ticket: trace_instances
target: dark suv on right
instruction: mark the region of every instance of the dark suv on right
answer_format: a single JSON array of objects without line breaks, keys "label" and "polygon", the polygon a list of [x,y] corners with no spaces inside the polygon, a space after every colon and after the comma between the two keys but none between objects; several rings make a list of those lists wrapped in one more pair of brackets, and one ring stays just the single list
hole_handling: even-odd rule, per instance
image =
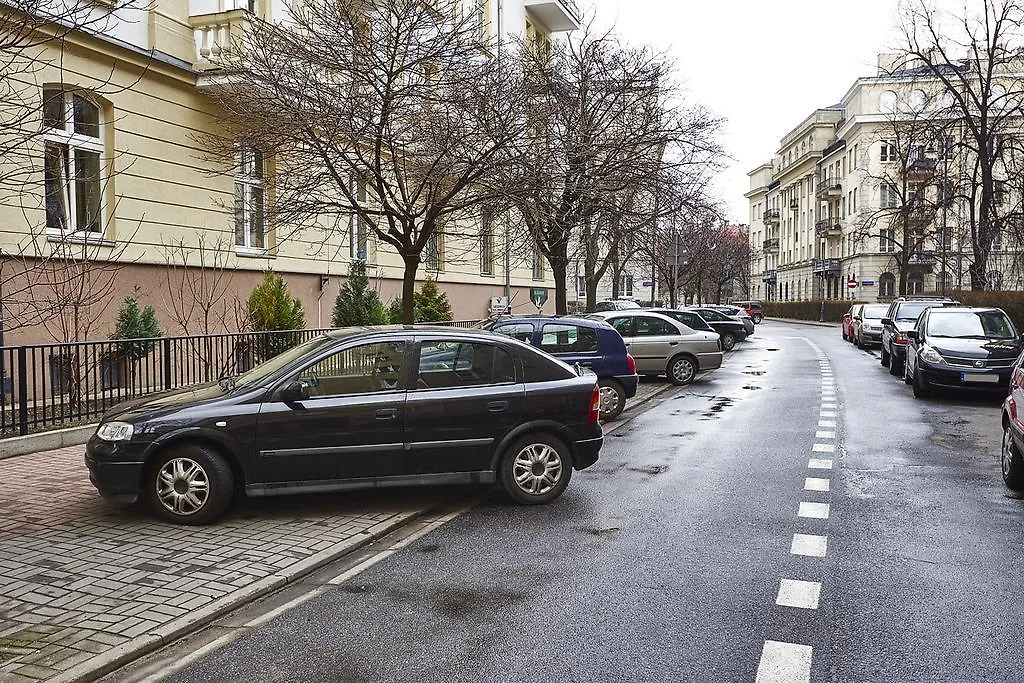
[{"label": "dark suv on right", "polygon": [[904,296],[896,298],[890,305],[882,321],[880,361],[883,367],[888,367],[891,375],[898,376],[902,374],[906,357],[907,331],[914,329],[920,314],[928,308],[944,306],[959,306],[959,302],[947,297]]}]

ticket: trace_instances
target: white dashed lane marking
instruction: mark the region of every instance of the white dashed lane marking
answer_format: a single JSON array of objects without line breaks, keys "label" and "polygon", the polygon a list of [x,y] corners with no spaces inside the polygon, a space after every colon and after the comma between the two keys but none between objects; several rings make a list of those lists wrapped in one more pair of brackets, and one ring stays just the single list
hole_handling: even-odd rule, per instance
[{"label": "white dashed lane marking", "polygon": [[830,431],[819,430],[815,432],[815,439],[835,439],[835,431]]},{"label": "white dashed lane marking", "polygon": [[827,537],[819,535],[799,534],[794,534],[791,546],[791,554],[797,555],[817,557],[825,557],[827,550]]},{"label": "white dashed lane marking", "polygon": [[831,444],[815,443],[812,448],[812,452],[831,453],[835,451],[835,445]]},{"label": "white dashed lane marking", "polygon": [[835,428],[838,424],[833,420],[819,420],[818,425],[819,427],[828,428]]},{"label": "white dashed lane marking", "polygon": [[765,642],[757,672],[756,683],[803,683],[810,681],[812,650],[810,646],[769,640]]},{"label": "white dashed lane marking", "polygon": [[807,477],[805,479],[804,490],[828,492],[830,489],[830,479]]},{"label": "white dashed lane marking", "polygon": [[821,418],[833,418],[837,417],[836,411],[829,411],[823,410],[819,413]]},{"label": "white dashed lane marking", "polygon": [[821,583],[787,579],[781,579],[780,585],[776,600],[776,605],[806,609],[817,609],[821,590]]},{"label": "white dashed lane marking", "polygon": [[811,458],[808,462],[808,469],[826,469],[831,470],[833,465],[832,459],[827,459]]},{"label": "white dashed lane marking", "polygon": [[799,502],[798,516],[803,518],[824,519],[828,519],[829,515],[829,503]]}]

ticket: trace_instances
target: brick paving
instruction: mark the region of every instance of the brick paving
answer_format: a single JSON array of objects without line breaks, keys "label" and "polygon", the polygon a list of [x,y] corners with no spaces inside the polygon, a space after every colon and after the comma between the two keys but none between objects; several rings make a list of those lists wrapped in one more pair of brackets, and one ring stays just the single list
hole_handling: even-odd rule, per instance
[{"label": "brick paving", "polygon": [[355,542],[382,531],[426,509],[441,499],[438,491],[417,492],[400,490],[262,499],[236,502],[222,521],[209,527],[182,527],[162,523],[141,507],[119,507],[102,500],[89,482],[83,460],[84,446],[79,446],[0,460],[0,681],[34,681],[77,677],[117,648],[131,648],[135,639],[168,637],[204,609],[208,611],[244,595],[260,582],[277,581],[301,568],[332,558]]}]

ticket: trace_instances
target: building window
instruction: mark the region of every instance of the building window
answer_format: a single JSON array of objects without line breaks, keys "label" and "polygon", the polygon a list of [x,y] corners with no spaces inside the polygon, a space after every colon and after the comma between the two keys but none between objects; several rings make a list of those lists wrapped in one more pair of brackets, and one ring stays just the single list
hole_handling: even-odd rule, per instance
[{"label": "building window", "polygon": [[[368,222],[366,218],[353,213],[349,220],[349,231],[350,259],[366,262],[368,258]],[[368,192],[366,180],[358,177],[355,181],[355,188],[356,200],[359,205],[364,207],[368,205]]]},{"label": "building window", "polygon": [[1004,181],[995,180],[997,181],[993,181],[993,202],[996,206],[1000,206],[1004,204],[1006,194]]},{"label": "building window", "polygon": [[1004,247],[1003,244],[1003,236],[1001,230],[997,229],[994,235],[993,240],[991,246],[991,251],[1002,251]]},{"label": "building window", "polygon": [[895,230],[891,228],[882,228],[879,232],[879,251],[885,253],[890,253],[895,251]]},{"label": "building window", "polygon": [[545,276],[544,263],[544,259],[539,249],[534,248],[532,256],[532,278],[535,280],[543,280]]},{"label": "building window", "polygon": [[486,43],[488,36],[488,4],[487,0],[470,0],[471,4],[471,23],[475,39],[482,43]]},{"label": "building window", "polygon": [[883,298],[890,298],[894,296],[896,279],[892,273],[883,273],[879,278],[879,296]]},{"label": "building window", "polygon": [[82,233],[102,233],[102,174],[104,146],[101,137],[102,111],[85,93],[54,88],[43,88],[44,163],[46,226],[48,230],[63,234]]},{"label": "building window", "polygon": [[481,227],[479,235],[479,245],[480,273],[483,275],[494,275],[494,243],[493,218],[489,212],[485,211],[482,216],[481,221]]},{"label": "building window", "polygon": [[1003,274],[999,271],[989,271],[986,275],[986,289],[993,291],[1001,291],[1003,284]]},{"label": "building window", "polygon": [[907,295],[920,295],[924,290],[924,276],[919,273],[914,273],[907,276]]},{"label": "building window", "polygon": [[880,157],[880,162],[893,162],[898,160],[898,151],[895,143],[891,140],[881,140]]},{"label": "building window", "polygon": [[443,234],[440,229],[435,229],[426,244],[424,256],[424,264],[427,271],[443,271],[444,259],[444,245]]},{"label": "building window", "polygon": [[576,280],[576,284],[577,298],[584,298],[586,294],[586,280],[584,275],[577,275]]},{"label": "building window", "polygon": [[896,208],[899,204],[899,195],[897,189],[891,183],[886,181],[881,183],[880,188],[880,200],[879,204],[880,208]]},{"label": "building window", "polygon": [[235,178],[235,222],[236,246],[245,248],[262,250],[266,247],[265,232],[265,160],[262,151],[252,147],[240,147],[236,160],[238,171]]}]

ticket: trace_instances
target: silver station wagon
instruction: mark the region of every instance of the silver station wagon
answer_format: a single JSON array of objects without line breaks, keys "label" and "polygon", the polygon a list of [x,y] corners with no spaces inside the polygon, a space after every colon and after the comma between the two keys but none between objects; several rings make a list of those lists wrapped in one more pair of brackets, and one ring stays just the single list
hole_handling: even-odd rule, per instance
[{"label": "silver station wagon", "polygon": [[637,374],[651,376],[664,375],[676,385],[686,385],[692,382],[699,373],[721,367],[723,356],[718,332],[697,331],[662,314],[641,310],[593,312],[586,317],[606,321],[620,333],[635,361]]}]

